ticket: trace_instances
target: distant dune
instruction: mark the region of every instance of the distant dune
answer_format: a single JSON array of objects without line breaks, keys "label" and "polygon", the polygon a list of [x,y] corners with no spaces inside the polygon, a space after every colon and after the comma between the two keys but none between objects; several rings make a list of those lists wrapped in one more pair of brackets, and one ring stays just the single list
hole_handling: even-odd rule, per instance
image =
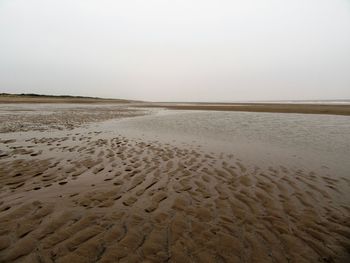
[{"label": "distant dune", "polygon": [[116,99],[112,99],[93,97],[76,96],[64,95],[52,95],[30,94],[16,94],[0,93],[0,103],[126,103],[139,102],[132,100]]}]

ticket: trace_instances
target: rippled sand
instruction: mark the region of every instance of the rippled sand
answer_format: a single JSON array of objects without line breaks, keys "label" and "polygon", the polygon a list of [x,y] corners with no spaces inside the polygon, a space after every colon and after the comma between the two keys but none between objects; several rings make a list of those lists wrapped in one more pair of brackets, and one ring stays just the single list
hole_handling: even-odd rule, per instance
[{"label": "rippled sand", "polygon": [[0,262],[257,262],[348,262],[350,246],[350,205],[340,201],[350,192],[350,178],[342,176],[335,176],[329,173],[272,163],[262,167],[241,160],[236,153],[209,151],[200,144],[183,144],[131,137],[102,129],[93,125],[88,128],[54,132],[50,130],[41,132],[11,133],[2,136],[0,154]]}]

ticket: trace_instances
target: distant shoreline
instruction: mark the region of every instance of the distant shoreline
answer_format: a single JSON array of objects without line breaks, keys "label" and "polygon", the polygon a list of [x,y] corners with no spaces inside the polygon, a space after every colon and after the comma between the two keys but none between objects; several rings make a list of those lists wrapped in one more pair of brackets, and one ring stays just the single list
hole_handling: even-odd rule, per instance
[{"label": "distant shoreline", "polygon": [[220,111],[234,111],[257,112],[284,113],[317,114],[340,115],[350,116],[350,104],[342,103],[332,105],[330,100],[328,105],[327,101],[308,103],[304,101],[282,102],[254,102],[222,103],[190,102],[147,102],[132,100],[116,99],[112,99],[93,97],[74,96],[64,95],[49,95],[27,94],[12,94],[0,93],[0,104],[23,103],[59,103],[106,104],[110,103],[111,104],[118,103],[122,104],[137,103],[132,106],[151,108],[163,108],[177,110],[197,110]]},{"label": "distant shoreline", "polygon": [[290,113],[313,114],[343,115],[350,116],[350,105],[338,105],[316,104],[293,104],[285,103],[287,104],[279,103],[235,103],[231,104],[225,103],[185,103],[181,104],[179,103],[175,104],[171,103],[155,103],[151,104],[146,104],[141,107],[164,108],[176,110],[199,110],[222,111],[235,111],[256,112],[279,113]]},{"label": "distant shoreline", "polygon": [[52,95],[30,94],[16,94],[0,93],[0,104],[3,103],[128,103],[137,102],[139,101],[120,99],[112,99],[93,97],[76,96],[64,95]]}]

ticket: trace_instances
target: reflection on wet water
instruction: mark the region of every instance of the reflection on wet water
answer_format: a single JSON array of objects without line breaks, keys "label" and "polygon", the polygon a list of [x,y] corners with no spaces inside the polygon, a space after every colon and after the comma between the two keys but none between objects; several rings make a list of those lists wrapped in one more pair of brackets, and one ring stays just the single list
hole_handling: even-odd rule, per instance
[{"label": "reflection on wet water", "polygon": [[191,136],[200,136],[205,138],[231,142],[262,142],[275,145],[309,148],[323,151],[341,153],[350,153],[350,117],[344,116],[322,115],[292,114],[237,112],[181,112],[151,116],[127,120],[125,126],[131,128],[139,128],[143,131],[150,132],[155,131],[165,133],[172,133]]},{"label": "reflection on wet water", "polygon": [[313,159],[320,159],[336,160],[343,163],[343,168],[350,170],[346,160],[350,154],[350,117],[346,116],[296,114],[268,113],[235,112],[191,111],[164,111],[156,115],[147,116],[119,121],[118,130],[126,129],[130,133],[135,132],[152,135],[159,134],[168,138],[200,140],[214,144],[231,146],[244,145],[257,150],[262,148],[267,152],[273,149],[277,149],[288,153],[306,157],[312,155]]}]

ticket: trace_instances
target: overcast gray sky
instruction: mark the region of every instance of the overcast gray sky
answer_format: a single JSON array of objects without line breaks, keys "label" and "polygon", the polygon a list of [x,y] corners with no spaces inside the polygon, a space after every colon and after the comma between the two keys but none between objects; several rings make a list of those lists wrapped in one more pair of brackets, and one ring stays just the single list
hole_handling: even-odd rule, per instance
[{"label": "overcast gray sky", "polygon": [[161,101],[213,101],[303,99],[350,99],[350,0],[126,0],[0,0],[0,92],[22,93],[67,94]]}]

